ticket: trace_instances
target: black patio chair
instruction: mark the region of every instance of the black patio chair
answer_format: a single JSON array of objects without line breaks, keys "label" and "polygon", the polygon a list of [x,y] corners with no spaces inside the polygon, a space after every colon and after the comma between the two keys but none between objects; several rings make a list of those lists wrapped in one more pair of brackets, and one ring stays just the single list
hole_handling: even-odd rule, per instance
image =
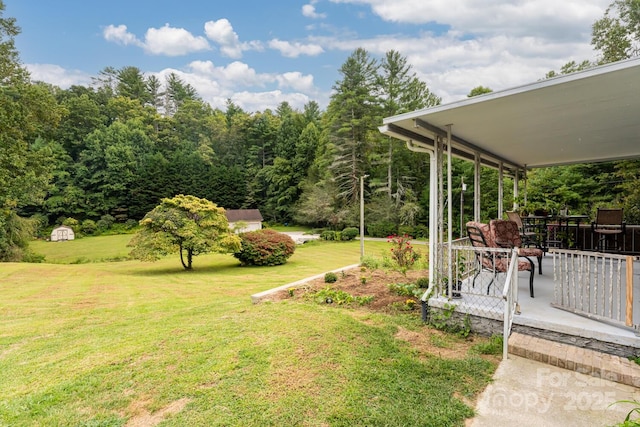
[{"label": "black patio chair", "polygon": [[[493,274],[492,278],[487,287],[487,295],[490,291],[490,287],[496,279],[498,273],[507,273],[510,258],[499,252],[487,251],[474,251],[477,263],[477,271],[473,278],[472,284],[475,288],[475,281],[482,271],[487,271]],[[482,223],[471,221],[466,224],[467,234],[472,244],[476,248],[505,248],[495,243],[489,224]],[[535,268],[532,260],[527,257],[521,257],[525,259],[518,259],[518,271],[530,271],[529,283],[530,287],[530,296],[534,298],[533,284]]]},{"label": "black patio chair", "polygon": [[608,246],[607,242],[613,238],[615,246],[615,250],[620,251],[619,241],[618,237],[626,232],[626,224],[623,217],[623,209],[608,209],[598,208],[597,212],[596,219],[592,224],[592,232],[598,236],[598,243],[597,248],[599,252],[605,252]]}]

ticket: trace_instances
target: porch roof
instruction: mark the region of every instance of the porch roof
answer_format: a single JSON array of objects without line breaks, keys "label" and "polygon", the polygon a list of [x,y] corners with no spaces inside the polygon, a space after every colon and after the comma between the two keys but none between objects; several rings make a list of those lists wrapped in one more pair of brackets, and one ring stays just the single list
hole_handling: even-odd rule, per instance
[{"label": "porch roof", "polygon": [[425,147],[432,146],[436,135],[446,136],[446,125],[451,125],[453,155],[473,160],[474,153],[480,153],[485,165],[497,167],[500,161],[507,170],[579,163],[598,162],[640,157],[640,57],[589,69],[584,71],[539,81],[534,83],[430,108],[385,118],[380,132],[404,140],[409,145],[417,143]]}]

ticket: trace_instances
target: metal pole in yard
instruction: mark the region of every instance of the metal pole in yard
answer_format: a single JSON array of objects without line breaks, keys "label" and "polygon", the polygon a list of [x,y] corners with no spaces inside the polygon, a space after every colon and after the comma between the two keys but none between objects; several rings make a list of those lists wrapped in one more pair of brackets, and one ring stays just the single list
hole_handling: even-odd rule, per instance
[{"label": "metal pole in yard", "polygon": [[360,248],[361,262],[364,256],[364,179],[370,175],[362,175],[360,178]]}]

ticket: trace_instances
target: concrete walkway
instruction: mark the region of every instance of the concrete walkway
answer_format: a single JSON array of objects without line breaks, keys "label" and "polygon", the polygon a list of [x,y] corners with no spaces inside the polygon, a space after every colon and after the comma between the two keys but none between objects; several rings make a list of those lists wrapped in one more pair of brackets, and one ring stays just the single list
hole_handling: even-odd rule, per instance
[{"label": "concrete walkway", "polygon": [[554,426],[612,426],[623,421],[626,415],[634,406],[626,403],[609,406],[614,402],[622,400],[640,400],[640,389],[632,386],[610,381],[540,362],[509,354],[509,359],[501,362],[494,376],[494,381],[483,391],[476,405],[476,416],[466,424],[471,427]]}]

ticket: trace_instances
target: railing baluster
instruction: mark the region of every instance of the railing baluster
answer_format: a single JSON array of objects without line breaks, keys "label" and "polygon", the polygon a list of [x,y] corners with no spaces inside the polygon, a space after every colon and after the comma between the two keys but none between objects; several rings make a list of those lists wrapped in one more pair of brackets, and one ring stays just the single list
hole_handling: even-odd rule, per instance
[{"label": "railing baluster", "polygon": [[593,305],[597,300],[597,299],[593,297],[593,290],[592,275],[590,274],[591,270],[591,263],[592,257],[587,257],[587,265],[586,269],[587,273],[588,291],[589,297],[588,310],[592,310],[593,309]]},{"label": "railing baluster", "polygon": [[[637,257],[616,254],[573,251],[555,248],[550,250],[553,255],[554,301],[553,305],[567,310],[612,322],[620,326],[639,328],[633,321],[633,312],[637,307],[638,301],[633,301],[633,264]],[[625,274],[623,277],[623,267]]]},{"label": "railing baluster", "polygon": [[631,327],[633,324],[633,257],[627,255],[626,260],[626,289],[625,320],[625,325]]},{"label": "railing baluster", "polygon": [[613,310],[613,270],[614,270],[613,261],[610,257],[609,260],[609,278],[608,282],[609,286],[608,285],[609,290],[608,295],[608,317],[613,318],[614,315]]},{"label": "railing baluster", "polygon": [[[620,260],[616,260],[617,272],[615,279],[616,291],[614,294],[617,295],[616,303],[616,307],[617,311],[616,320],[622,321],[622,303],[621,299],[623,294],[622,293],[622,282],[621,275],[622,271],[621,270],[622,264]],[[613,299],[613,294],[612,297]]]}]

